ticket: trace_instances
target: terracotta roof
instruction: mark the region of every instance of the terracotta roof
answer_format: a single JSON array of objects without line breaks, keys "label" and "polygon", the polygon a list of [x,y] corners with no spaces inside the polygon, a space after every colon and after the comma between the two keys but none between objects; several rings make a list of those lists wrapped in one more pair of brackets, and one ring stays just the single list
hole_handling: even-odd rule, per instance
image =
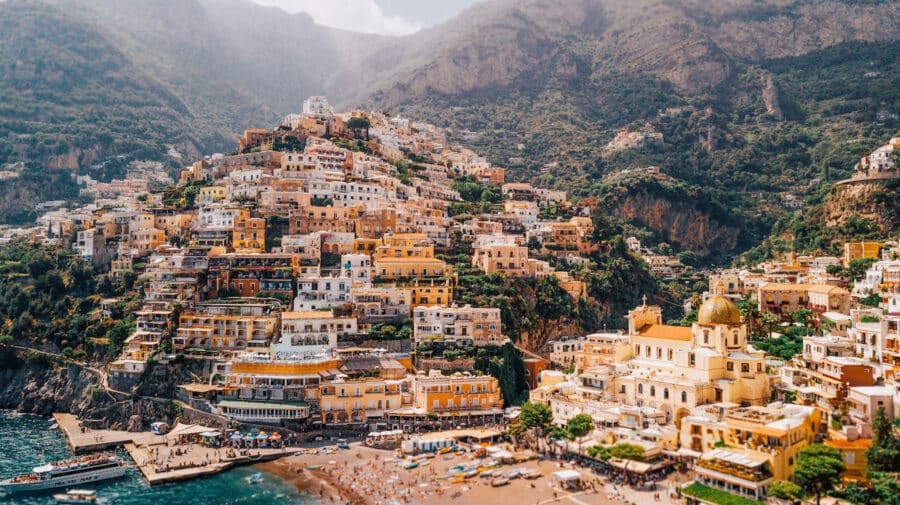
[{"label": "terracotta roof", "polygon": [[831,294],[850,294],[847,290],[838,286],[832,285],[820,284],[815,285],[809,285],[809,291],[811,292]]},{"label": "terracotta roof", "polygon": [[872,439],[858,439],[854,441],[850,441],[837,439],[829,439],[824,441],[825,444],[838,449],[867,449],[871,447],[873,442]]},{"label": "terracotta roof", "polygon": [[807,292],[811,286],[807,284],[783,283],[768,283],[758,288],[762,291],[796,291]]},{"label": "terracotta roof", "polygon": [[692,329],[689,327],[651,324],[641,327],[637,332],[637,336],[670,340],[689,341],[692,337]]}]

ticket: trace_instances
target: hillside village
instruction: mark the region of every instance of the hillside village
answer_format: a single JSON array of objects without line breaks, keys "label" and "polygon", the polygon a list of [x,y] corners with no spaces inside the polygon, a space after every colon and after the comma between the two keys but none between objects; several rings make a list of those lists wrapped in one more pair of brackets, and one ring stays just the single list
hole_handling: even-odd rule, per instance
[{"label": "hillside village", "polygon": [[[97,270],[138,286],[133,326],[117,356],[106,364],[110,388],[134,391],[152,364],[188,359],[208,362],[208,375],[179,385],[178,399],[191,408],[228,421],[285,427],[302,432],[332,429],[363,433],[397,429],[414,438],[418,432],[457,427],[520,427],[521,403],[547,405],[557,433],[583,414],[592,422],[587,432],[561,439],[557,449],[628,474],[655,475],[676,462],[693,467],[695,490],[712,488],[753,500],[765,500],[772,482],[789,480],[800,451],[818,441],[842,453],[846,479],[866,479],[866,451],[872,446],[877,416],[900,417],[900,244],[891,238],[845,244],[843,257],[793,256],[748,268],[709,272],[707,289],[677,325],[664,320],[662,308],[647,299],[624,315],[628,328],[557,338],[531,346],[510,330],[503,307],[460,302],[460,270],[495,278],[545,279],[565,295],[564,305],[575,306],[590,297],[575,265],[609,246],[596,241],[592,209],[568,201],[566,193],[505,180],[504,171],[470,150],[449,145],[445,132],[434,126],[376,112],[336,113],[324,97],[311,97],[273,129],[246,129],[234,153],[211,155],[180,170],[175,182],[152,165],[133,166],[127,178],[106,183],[82,178],[81,194],[93,202],[74,209],[52,201],[34,228],[4,229],[0,241],[70,246]],[[632,237],[626,247],[660,277],[678,275],[688,268],[675,257],[653,254]],[[860,172],[891,174],[895,140],[860,163]],[[629,466],[624,460],[600,455],[622,445],[638,446],[643,464]],[[104,298],[92,316],[103,320],[122,308],[122,298]],[[609,149],[623,149],[658,138],[624,132]],[[475,366],[486,358],[496,366]]]}]

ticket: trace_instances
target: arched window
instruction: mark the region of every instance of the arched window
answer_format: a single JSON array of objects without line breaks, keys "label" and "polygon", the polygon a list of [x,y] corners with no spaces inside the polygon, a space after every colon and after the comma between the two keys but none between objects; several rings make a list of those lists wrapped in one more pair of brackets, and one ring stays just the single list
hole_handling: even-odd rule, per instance
[{"label": "arched window", "polygon": [[643,389],[642,384],[638,384],[637,388],[638,392],[638,394],[643,394]]},{"label": "arched window", "polygon": [[668,388],[664,388],[663,393],[663,398],[665,399],[669,399],[669,392]]},{"label": "arched window", "polygon": [[738,334],[736,331],[733,335],[733,345],[736,346],[738,345]]},{"label": "arched window", "polygon": [[687,401],[687,393],[684,391],[682,391],[681,394],[681,401],[682,403],[686,403]]},{"label": "arched window", "polygon": [[708,330],[704,330],[703,333],[703,343],[705,344],[709,344],[709,332]]},{"label": "arched window", "polygon": [[652,385],[650,387],[650,396],[654,396],[655,398],[655,387],[656,386]]}]

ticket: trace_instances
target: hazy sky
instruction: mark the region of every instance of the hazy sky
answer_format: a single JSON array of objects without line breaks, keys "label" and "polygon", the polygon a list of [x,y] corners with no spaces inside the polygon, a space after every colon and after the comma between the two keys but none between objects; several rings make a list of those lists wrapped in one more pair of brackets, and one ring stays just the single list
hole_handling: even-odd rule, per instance
[{"label": "hazy sky", "polygon": [[389,35],[406,35],[449,19],[466,7],[482,0],[251,0],[260,4],[278,7],[290,13],[303,12],[308,13],[319,24],[359,32]]}]

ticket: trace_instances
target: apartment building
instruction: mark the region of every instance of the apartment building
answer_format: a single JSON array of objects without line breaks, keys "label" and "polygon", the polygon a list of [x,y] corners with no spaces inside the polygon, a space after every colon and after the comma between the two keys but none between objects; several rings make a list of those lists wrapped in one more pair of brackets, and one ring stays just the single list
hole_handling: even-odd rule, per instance
[{"label": "apartment building", "polygon": [[279,325],[280,313],[272,303],[265,303],[252,300],[234,300],[229,302],[214,302],[197,304],[193,310],[183,312],[179,318],[179,327],[172,343],[173,350],[178,351],[194,348],[235,353],[243,352],[249,349],[260,349],[267,348]]},{"label": "apartment building", "polygon": [[500,308],[474,308],[468,305],[463,307],[422,306],[414,308],[413,315],[413,338],[416,345],[443,344],[457,346],[471,346],[502,345],[509,340],[501,332]]},{"label": "apartment building", "polygon": [[500,422],[503,416],[502,403],[498,380],[491,376],[475,376],[467,374],[441,375],[439,371],[432,370],[427,375],[422,372],[413,377],[411,388],[414,400],[412,405],[387,412],[387,421],[389,428],[411,431],[417,426],[425,424],[442,427],[461,426],[478,426]]}]

